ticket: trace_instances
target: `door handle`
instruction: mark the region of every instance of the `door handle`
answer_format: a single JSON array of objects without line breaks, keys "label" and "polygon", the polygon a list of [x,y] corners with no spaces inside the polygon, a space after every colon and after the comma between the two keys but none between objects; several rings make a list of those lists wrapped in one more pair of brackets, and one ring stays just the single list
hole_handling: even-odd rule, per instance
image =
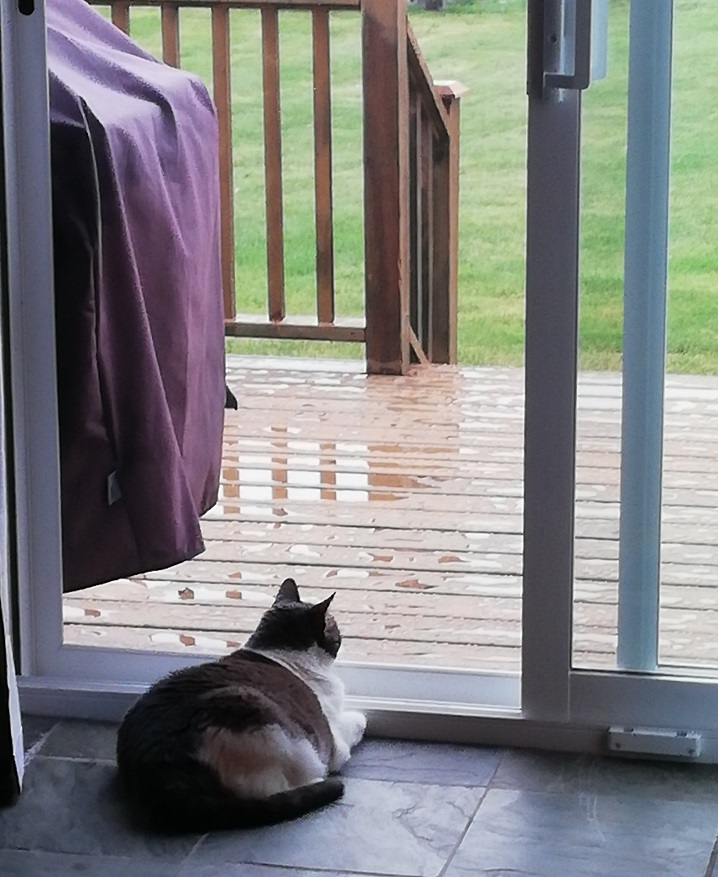
[{"label": "door handle", "polygon": [[529,0],[528,18],[528,91],[530,95],[543,98],[549,89],[584,90],[590,85],[591,75],[592,0]]},{"label": "door handle", "polygon": [[591,63],[591,44],[592,0],[571,0],[563,5],[563,33],[557,35],[562,47],[562,68],[568,61],[572,67],[572,73],[566,73],[563,68],[560,72],[544,72],[544,87],[579,90],[585,89],[590,85]]}]

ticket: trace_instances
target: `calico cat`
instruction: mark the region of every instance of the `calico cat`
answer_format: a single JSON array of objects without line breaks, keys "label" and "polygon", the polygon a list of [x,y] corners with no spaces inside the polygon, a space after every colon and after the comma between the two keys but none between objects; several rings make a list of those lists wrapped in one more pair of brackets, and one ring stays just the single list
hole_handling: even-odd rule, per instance
[{"label": "calico cat", "polygon": [[328,610],[334,595],[314,606],[301,601],[295,581],[287,578],[246,645],[223,659],[176,671],[153,685],[127,714],[117,733],[117,763],[119,775],[136,816],[139,811],[151,825],[166,831],[202,831],[267,825],[296,817],[341,798],[344,781],[331,775],[344,764],[365,730],[365,715],[345,709],[343,685],[332,667],[342,640],[336,622]]}]

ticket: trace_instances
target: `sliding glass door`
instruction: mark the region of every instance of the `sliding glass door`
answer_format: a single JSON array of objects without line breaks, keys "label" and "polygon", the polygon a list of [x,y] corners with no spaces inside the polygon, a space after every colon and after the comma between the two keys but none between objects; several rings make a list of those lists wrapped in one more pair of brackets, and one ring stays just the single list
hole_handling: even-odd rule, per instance
[{"label": "sliding glass door", "polygon": [[[713,460],[718,439],[715,423],[715,377],[666,374],[666,361],[689,373],[692,361],[710,373],[709,334],[700,323],[715,320],[702,292],[709,276],[718,277],[718,262],[706,242],[707,213],[701,207],[699,176],[706,191],[716,182],[715,163],[697,150],[697,140],[681,144],[683,152],[671,160],[671,113],[674,85],[684,118],[674,129],[688,141],[686,129],[702,116],[705,128],[712,121],[704,103],[716,89],[708,86],[700,109],[686,87],[687,69],[673,66],[674,23],[697,28],[709,5],[637,0],[610,13],[607,80],[593,84],[581,106],[583,88],[590,82],[590,47],[582,17],[590,3],[529,3],[533,23],[530,40],[529,191],[527,314],[527,403],[523,709],[536,718],[598,728],[605,746],[626,752],[715,757],[718,701],[711,630],[715,609]],[[617,334],[616,357],[599,360],[592,343],[600,332]],[[593,63],[601,62],[596,22],[603,9],[593,0]],[[668,235],[671,195],[681,213],[675,239]],[[669,255],[677,254],[670,277],[682,300],[667,295]],[[708,54],[701,78],[710,84],[713,54]],[[685,322],[692,316],[695,332],[690,336]],[[672,348],[671,331],[684,337]],[[670,322],[673,305],[680,317]]]},{"label": "sliding glass door", "polygon": [[718,131],[715,114],[718,64],[710,47],[716,36],[709,3],[635,4],[613,17],[614,61],[608,79],[588,95],[585,118],[588,134],[584,150],[583,242],[590,254],[582,271],[588,364],[596,361],[592,343],[599,332],[615,335],[614,378],[585,373],[586,396],[579,419],[578,479],[583,505],[582,536],[601,549],[601,564],[586,561],[589,544],[577,545],[577,579],[574,659],[580,667],[711,674],[715,668],[716,492],[714,465],[718,436],[715,419],[717,328],[714,300],[718,261],[713,243],[717,229],[709,193],[718,178],[718,162],[710,146]]}]

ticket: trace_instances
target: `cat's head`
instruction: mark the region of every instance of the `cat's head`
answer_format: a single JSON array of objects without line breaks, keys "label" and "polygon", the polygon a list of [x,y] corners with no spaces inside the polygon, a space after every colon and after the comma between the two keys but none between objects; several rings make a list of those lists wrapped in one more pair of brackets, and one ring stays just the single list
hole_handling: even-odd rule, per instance
[{"label": "cat's head", "polygon": [[272,606],[262,617],[256,630],[246,645],[252,649],[308,651],[317,646],[332,659],[336,657],[341,643],[341,636],[336,622],[328,610],[335,594],[316,604],[305,603],[301,600],[296,583],[293,579],[289,578],[282,583]]}]

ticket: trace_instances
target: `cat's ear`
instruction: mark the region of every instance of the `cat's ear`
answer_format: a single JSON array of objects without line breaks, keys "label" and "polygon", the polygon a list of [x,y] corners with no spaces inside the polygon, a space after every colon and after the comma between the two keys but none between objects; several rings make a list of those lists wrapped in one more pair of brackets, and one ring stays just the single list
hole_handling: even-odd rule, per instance
[{"label": "cat's ear", "polygon": [[274,602],[275,606],[282,603],[296,603],[301,602],[297,586],[295,580],[291,578],[286,578],[280,587]]},{"label": "cat's ear", "polygon": [[324,617],[328,611],[329,607],[333,600],[336,595],[336,591],[323,601],[319,603],[312,606],[312,611],[318,615]]},{"label": "cat's ear", "polygon": [[328,598],[321,602],[312,606],[310,612],[317,643],[329,653],[334,658],[337,654],[341,640],[336,624],[330,616],[328,618],[328,609],[334,598],[335,594],[331,594]]}]

